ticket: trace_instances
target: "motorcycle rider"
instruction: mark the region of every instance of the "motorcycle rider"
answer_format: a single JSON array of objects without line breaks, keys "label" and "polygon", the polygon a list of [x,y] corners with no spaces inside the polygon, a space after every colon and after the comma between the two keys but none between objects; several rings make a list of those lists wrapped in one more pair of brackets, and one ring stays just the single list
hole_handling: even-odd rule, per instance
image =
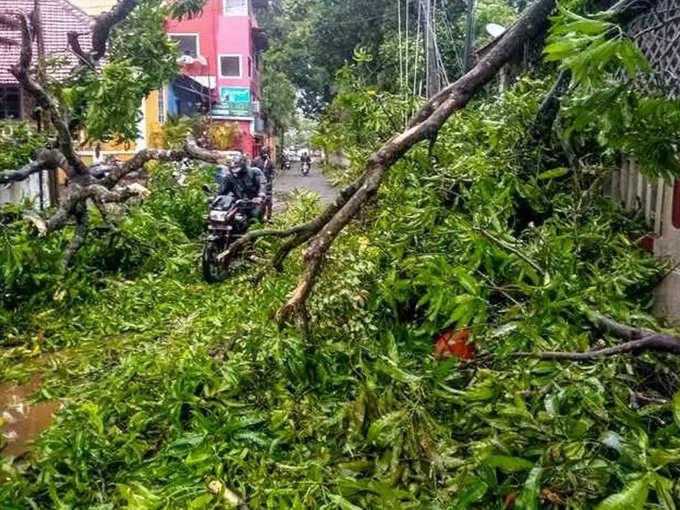
[{"label": "motorcycle rider", "polygon": [[243,207],[243,211],[247,214],[250,219],[256,219],[261,222],[264,214],[264,206],[266,198],[267,182],[265,177],[259,168],[249,166],[246,156],[241,156],[232,163],[224,175],[219,188],[218,195],[225,196],[231,195],[235,200],[246,200],[250,201],[248,205]]},{"label": "motorcycle rider", "polygon": [[307,152],[303,152],[303,153],[300,160],[301,162],[301,169],[302,173],[306,175],[305,170],[305,165],[307,165],[307,174],[311,169],[311,158]]},{"label": "motorcycle rider", "polygon": [[265,220],[269,221],[271,218],[273,199],[272,200],[273,192],[273,181],[275,168],[270,156],[270,148],[267,146],[263,146],[260,150],[260,156],[253,161],[253,166],[259,168],[266,178],[266,199],[265,203],[266,207],[266,216]]}]

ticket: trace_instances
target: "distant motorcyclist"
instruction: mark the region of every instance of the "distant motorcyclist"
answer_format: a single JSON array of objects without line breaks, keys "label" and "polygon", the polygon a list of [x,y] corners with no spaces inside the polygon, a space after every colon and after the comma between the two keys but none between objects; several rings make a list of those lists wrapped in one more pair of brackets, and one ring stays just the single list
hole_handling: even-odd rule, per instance
[{"label": "distant motorcyclist", "polygon": [[225,173],[219,188],[218,195],[225,196],[231,195],[237,200],[245,200],[250,201],[250,206],[243,208],[249,218],[261,221],[263,217],[266,198],[267,181],[263,173],[256,167],[249,167],[246,156],[241,156],[231,164]]},{"label": "distant motorcyclist", "polygon": [[259,168],[266,178],[266,199],[265,203],[266,207],[266,220],[270,220],[272,211],[273,199],[272,200],[273,192],[273,181],[275,168],[270,156],[270,147],[265,146],[260,149],[260,156],[253,161],[253,166]]},{"label": "distant motorcyclist", "polygon": [[300,162],[301,160],[301,171],[304,176],[308,175],[310,170],[311,170],[311,158],[308,154],[307,152],[304,152],[301,157]]}]

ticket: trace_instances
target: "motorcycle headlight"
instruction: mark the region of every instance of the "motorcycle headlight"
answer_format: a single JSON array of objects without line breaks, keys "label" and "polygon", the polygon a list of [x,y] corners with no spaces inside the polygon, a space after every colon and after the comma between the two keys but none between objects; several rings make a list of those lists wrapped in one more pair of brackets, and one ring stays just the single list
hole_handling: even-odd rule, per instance
[{"label": "motorcycle headlight", "polygon": [[214,210],[210,212],[210,219],[211,221],[220,222],[225,222],[227,219],[228,212],[224,211],[216,211]]}]

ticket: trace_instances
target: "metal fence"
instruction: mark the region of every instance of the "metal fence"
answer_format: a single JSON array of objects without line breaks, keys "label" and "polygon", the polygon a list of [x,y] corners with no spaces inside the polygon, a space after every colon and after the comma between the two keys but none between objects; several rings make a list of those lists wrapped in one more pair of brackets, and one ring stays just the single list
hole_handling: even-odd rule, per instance
[{"label": "metal fence", "polygon": [[645,84],[646,88],[664,92],[670,96],[680,97],[680,0],[657,0],[652,8],[645,11],[633,19],[626,27],[628,35],[632,38],[648,59],[653,70],[653,75],[649,82]]}]

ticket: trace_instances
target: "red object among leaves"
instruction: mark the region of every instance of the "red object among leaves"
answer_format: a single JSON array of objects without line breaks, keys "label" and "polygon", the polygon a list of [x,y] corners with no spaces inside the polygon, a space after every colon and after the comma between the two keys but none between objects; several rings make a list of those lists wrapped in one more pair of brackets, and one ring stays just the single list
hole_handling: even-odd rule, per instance
[{"label": "red object among leaves", "polygon": [[515,503],[518,497],[518,493],[512,492],[507,495],[504,501],[504,507],[505,509],[509,509],[514,508]]},{"label": "red object among leaves", "polygon": [[437,359],[448,358],[454,356],[462,360],[472,360],[475,356],[475,348],[473,344],[467,343],[470,333],[469,328],[466,326],[459,331],[455,328],[450,328],[444,331],[437,339],[435,345],[435,356]]}]

